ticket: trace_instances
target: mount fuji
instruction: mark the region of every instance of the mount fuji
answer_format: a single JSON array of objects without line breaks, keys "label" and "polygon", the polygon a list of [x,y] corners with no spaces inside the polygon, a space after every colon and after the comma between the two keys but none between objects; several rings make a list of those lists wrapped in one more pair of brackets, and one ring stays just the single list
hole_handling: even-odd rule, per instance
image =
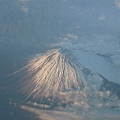
[{"label": "mount fuji", "polygon": [[[27,104],[37,106],[41,108],[58,109],[78,109],[91,109],[95,108],[100,109],[119,109],[120,107],[120,85],[117,83],[115,83],[99,73],[83,65],[83,62],[81,65],[81,58],[83,54],[79,51],[75,49],[65,49],[61,48],[63,49],[58,49],[52,50],[42,55],[38,55],[30,60],[26,66],[17,71],[12,74],[12,77],[14,74],[15,78],[15,79],[19,79],[15,85],[14,88],[21,93],[25,95],[25,99],[28,101]],[[104,67],[103,61],[104,60],[99,57],[96,58],[98,59],[97,63],[100,67],[100,63],[101,61]],[[89,53],[88,63],[89,62],[89,58],[92,58]],[[93,67],[95,63],[93,60]],[[86,54],[85,51],[84,54]],[[88,57],[88,52],[87,55]],[[94,56],[93,59],[95,58]],[[106,69],[107,71],[107,66]]]}]

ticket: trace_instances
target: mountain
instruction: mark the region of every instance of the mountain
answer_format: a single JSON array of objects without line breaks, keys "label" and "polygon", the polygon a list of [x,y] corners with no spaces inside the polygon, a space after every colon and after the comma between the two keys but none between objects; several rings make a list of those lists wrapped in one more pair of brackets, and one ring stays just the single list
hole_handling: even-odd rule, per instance
[{"label": "mountain", "polygon": [[[101,108],[110,109],[119,109],[120,107],[120,100],[119,102],[120,94],[120,85],[116,83],[114,83],[108,80],[100,74],[89,69],[82,65],[79,60],[75,55],[73,49],[66,49],[62,48],[62,49],[51,50],[51,51],[45,54],[36,56],[29,61],[27,65],[11,75],[16,77],[13,79],[18,79],[17,83],[13,85],[15,89],[21,93],[25,95],[25,99],[27,100],[29,105],[33,105],[38,107],[54,109],[61,109],[61,107],[67,109],[75,108],[80,109],[87,109],[94,108],[103,109]],[[38,102],[34,104],[30,102]]]}]

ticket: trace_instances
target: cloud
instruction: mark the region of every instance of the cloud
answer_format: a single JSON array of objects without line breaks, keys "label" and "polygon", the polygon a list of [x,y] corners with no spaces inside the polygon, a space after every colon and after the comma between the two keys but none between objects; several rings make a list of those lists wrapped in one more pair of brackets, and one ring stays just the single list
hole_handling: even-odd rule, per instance
[{"label": "cloud", "polygon": [[31,0],[19,0],[20,3],[23,4]]},{"label": "cloud", "polygon": [[[103,111],[94,111],[83,113],[79,112],[79,114],[78,114],[74,112],[59,111],[45,110],[35,108],[26,106],[21,106],[21,109],[32,113],[36,114],[36,117],[37,115],[39,119],[46,120],[64,120],[62,119],[67,120],[89,120],[87,119],[92,120],[98,120],[96,119],[102,120],[106,119],[113,120],[113,119],[115,120],[119,120],[120,117],[119,112],[113,112],[103,110],[105,111],[101,112]],[[98,105],[99,106],[101,106],[100,102]]]},{"label": "cloud", "polygon": [[39,104],[35,102],[32,103],[30,100],[27,104],[31,106],[43,109],[50,109],[50,106],[46,104]]},{"label": "cloud", "polygon": [[78,25],[74,28],[79,29],[80,27],[80,25]]},{"label": "cloud", "polygon": [[29,8],[25,7],[22,7],[21,10],[25,13],[29,13]]},{"label": "cloud", "polygon": [[116,0],[115,3],[117,8],[120,9],[120,0]]},{"label": "cloud", "polygon": [[58,38],[61,40],[77,40],[79,37],[76,35],[71,34],[68,34],[64,35],[65,36]]},{"label": "cloud", "polygon": [[19,0],[19,2],[21,9],[24,13],[29,13],[29,8],[27,7],[27,3],[31,1],[32,0]]},{"label": "cloud", "polygon": [[31,112],[35,114],[40,118],[38,119],[47,120],[64,120],[62,119],[67,120],[83,120],[82,114],[81,116],[80,116],[71,112],[71,113],[63,111],[64,112],[60,111],[56,111],[48,110],[43,110],[30,107],[26,106],[21,106],[21,109]]},{"label": "cloud", "polygon": [[103,20],[105,19],[105,15],[101,15],[101,17],[100,15],[98,19],[102,21]]},{"label": "cloud", "polygon": [[66,37],[70,39],[78,39],[78,36],[70,34],[67,34]]}]

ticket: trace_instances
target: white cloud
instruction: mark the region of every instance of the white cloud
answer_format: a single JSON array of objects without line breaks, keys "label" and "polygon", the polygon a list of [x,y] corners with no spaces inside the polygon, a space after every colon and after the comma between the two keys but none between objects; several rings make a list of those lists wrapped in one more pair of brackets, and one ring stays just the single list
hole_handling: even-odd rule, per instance
[{"label": "white cloud", "polygon": [[78,39],[78,36],[70,34],[67,34],[66,37],[70,39]]},{"label": "white cloud", "polygon": [[[39,119],[46,120],[89,120],[87,119],[91,120],[95,120],[99,119],[100,120],[105,120],[103,119],[108,118],[110,120],[119,120],[120,117],[119,112],[115,112],[105,111],[104,109],[103,113],[101,110],[100,112],[96,110],[97,111],[92,111],[84,113],[82,113],[79,111],[80,114],[78,114],[71,110],[71,113],[70,111],[68,112],[64,111],[60,111],[46,110],[39,109],[31,107],[25,106],[21,106],[21,109],[36,114],[36,117],[37,115]],[[100,103],[99,102],[98,107],[100,107],[103,105]],[[108,105],[108,107],[110,103],[111,104],[110,102]]]},{"label": "white cloud", "polygon": [[22,7],[21,10],[25,13],[29,13],[29,8],[25,7]]},{"label": "white cloud", "polygon": [[20,3],[23,4],[31,0],[19,0]]},{"label": "white cloud", "polygon": [[39,104],[35,102],[32,103],[30,100],[27,104],[31,106],[40,108],[45,109],[49,109],[51,107],[49,105],[45,104]]},{"label": "white cloud", "polygon": [[115,3],[117,8],[120,9],[120,0],[116,0]]},{"label": "white cloud", "polygon": [[37,115],[40,119],[45,120],[83,120],[83,117],[71,112],[71,113],[63,111],[64,112],[60,111],[56,111],[48,110],[43,110],[30,107],[26,106],[21,106],[21,109],[31,112]]},{"label": "white cloud", "polygon": [[78,36],[76,35],[71,34],[68,34],[64,35],[65,36],[58,38],[61,40],[77,40],[78,38]]},{"label": "white cloud", "polygon": [[66,40],[70,40],[66,37],[62,38],[59,39]]},{"label": "white cloud", "polygon": [[105,19],[105,15],[101,15],[101,17],[100,15],[98,19],[102,21],[103,20]]},{"label": "white cloud", "polygon": [[78,25],[74,28],[79,29],[80,27],[80,25]]},{"label": "white cloud", "polygon": [[31,1],[32,0],[21,0],[17,1],[19,2],[21,9],[24,13],[29,13],[29,8],[27,7],[27,3]]}]

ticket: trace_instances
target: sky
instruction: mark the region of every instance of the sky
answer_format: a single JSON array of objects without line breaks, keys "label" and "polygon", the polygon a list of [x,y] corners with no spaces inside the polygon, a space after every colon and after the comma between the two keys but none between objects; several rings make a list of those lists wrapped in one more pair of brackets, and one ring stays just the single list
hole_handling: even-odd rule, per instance
[{"label": "sky", "polygon": [[[44,53],[52,49],[60,47],[65,48],[70,48],[80,50],[80,52],[78,51],[80,57],[81,63],[90,68],[100,73],[112,81],[120,84],[120,30],[120,0],[0,0],[0,87],[5,83],[10,80],[8,75],[18,70],[23,67],[27,64],[28,60],[35,57],[34,55]],[[0,107],[1,105],[1,111],[3,116],[7,117],[6,114],[13,114],[9,108],[9,100],[6,99],[13,94],[5,95],[1,89],[0,91],[0,97],[2,101]],[[22,109],[29,111],[36,114],[40,117],[44,117],[44,113],[46,116],[46,112],[44,112],[43,116],[39,116],[38,113],[41,115],[41,110],[39,111],[36,109],[23,106]],[[58,116],[50,112],[46,117],[50,117],[54,119],[61,118],[61,113],[58,113]],[[107,116],[111,116],[109,118],[113,119],[114,116],[117,120],[120,116],[108,113]],[[15,109],[14,115],[18,116],[18,110]],[[87,120],[88,116],[85,116],[82,118]],[[100,118],[105,117],[101,113]],[[71,119],[71,116],[69,116],[65,119]],[[25,117],[20,114],[20,118]],[[88,117],[95,117],[93,115]],[[64,113],[63,116],[67,116]],[[100,116],[96,116],[97,118]]]},{"label": "sky", "polygon": [[5,70],[5,73],[8,69],[14,69],[15,62],[23,58],[28,57],[31,55],[38,54],[45,51],[55,47],[57,45],[61,45],[65,44],[65,46],[72,45],[78,45],[82,49],[94,53],[103,57],[113,64],[119,72],[120,68],[120,33],[119,35],[120,27],[120,0],[73,0],[15,0],[0,0],[0,59],[1,57],[0,63],[2,72],[0,74],[2,74]]}]

